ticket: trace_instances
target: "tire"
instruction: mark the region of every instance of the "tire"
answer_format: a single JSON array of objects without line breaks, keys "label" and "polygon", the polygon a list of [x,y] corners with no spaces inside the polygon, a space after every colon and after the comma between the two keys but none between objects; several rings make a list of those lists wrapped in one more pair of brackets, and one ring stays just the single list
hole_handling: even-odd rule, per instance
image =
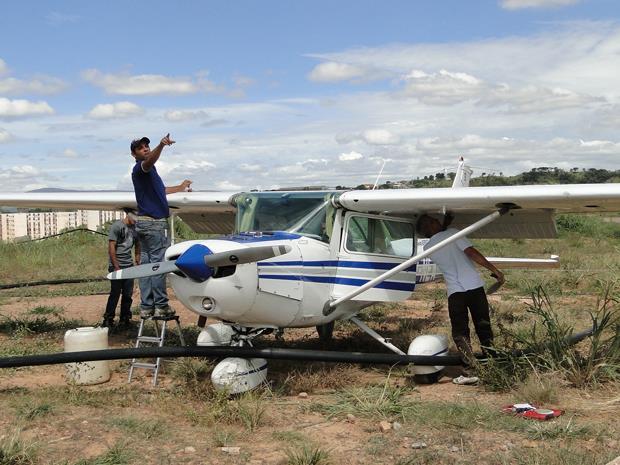
[{"label": "tire", "polygon": [[414,375],[414,382],[417,384],[433,384],[437,383],[440,378],[441,378],[443,369],[439,371],[431,374]]}]

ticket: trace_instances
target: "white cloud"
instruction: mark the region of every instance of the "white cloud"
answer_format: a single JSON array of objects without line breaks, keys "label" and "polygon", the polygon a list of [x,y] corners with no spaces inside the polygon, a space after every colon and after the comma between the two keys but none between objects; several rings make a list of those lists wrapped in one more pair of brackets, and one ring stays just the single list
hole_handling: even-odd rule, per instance
[{"label": "white cloud", "polygon": [[360,82],[378,79],[384,76],[384,73],[377,73],[377,71],[369,67],[360,66],[339,62],[332,61],[319,64],[311,71],[308,77],[311,81],[320,82],[332,82],[347,81]]},{"label": "white cloud", "polygon": [[420,44],[400,44],[352,49],[337,52],[311,55],[328,63],[342,63],[359,68],[372,68],[388,73],[403,75],[414,69],[432,75],[443,69],[470,75],[492,86],[505,83],[515,88],[531,85],[546,88],[564,88],[576,93],[609,98],[620,96],[620,89],[617,85],[617,71],[620,67],[620,25],[613,22],[582,21],[574,22],[546,24],[542,32],[537,34],[475,40],[464,42],[455,42]]},{"label": "white cloud", "polygon": [[12,134],[6,130],[2,128],[0,128],[0,143],[6,143],[11,142],[14,138]]},{"label": "white cloud", "polygon": [[437,73],[433,74],[428,74],[418,70],[414,70],[404,77],[405,83],[405,94],[416,98],[422,102],[431,105],[451,105],[480,96],[480,94],[487,89],[480,80],[466,73],[457,73],[441,70]]},{"label": "white cloud", "polygon": [[22,192],[47,186],[50,180],[54,179],[36,167],[31,165],[17,165],[7,168],[0,168],[0,185],[2,185],[2,190],[8,192]]},{"label": "white cloud", "polygon": [[429,74],[416,70],[403,77],[405,83],[404,94],[415,98],[428,105],[452,105],[467,101],[472,101],[485,106],[504,106],[509,112],[542,112],[571,107],[582,107],[593,102],[604,102],[603,98],[586,95],[560,88],[546,88],[533,85],[517,87],[506,84],[488,84],[481,80],[466,73],[457,73],[441,70],[437,73]]},{"label": "white cloud", "polygon": [[69,158],[77,158],[79,155],[74,149],[68,148],[63,151],[63,156]]},{"label": "white cloud", "polygon": [[355,151],[352,151],[348,153],[343,153],[339,156],[339,160],[342,161],[352,161],[357,160],[362,158],[364,156],[360,153]]},{"label": "white cloud", "polygon": [[400,138],[396,135],[387,130],[383,129],[368,129],[363,132],[361,136],[363,140],[367,143],[371,145],[392,145],[400,143]]},{"label": "white cloud", "polygon": [[43,101],[35,102],[20,99],[16,100],[11,100],[0,97],[0,119],[14,119],[26,117],[49,115],[53,114],[55,112],[48,103]]},{"label": "white cloud", "polygon": [[177,157],[164,161],[157,162],[158,172],[163,176],[172,177],[181,181],[186,178],[193,179],[191,177],[211,172],[216,166],[215,164],[203,159],[201,160],[199,155],[190,155],[186,158],[184,157],[179,161],[175,160]]},{"label": "white cloud", "polygon": [[342,133],[335,136],[337,143],[342,144],[347,144],[358,141],[362,141],[369,145],[395,145],[400,143],[400,137],[388,130],[379,128],[366,129],[360,133]]},{"label": "white cloud", "polygon": [[504,8],[510,10],[514,10],[526,8],[547,8],[560,7],[572,5],[577,3],[581,0],[501,0],[500,5]]},{"label": "white cloud", "polygon": [[[502,171],[509,175],[538,166],[617,168],[620,149],[620,89],[616,84],[620,60],[620,26],[607,23],[586,24],[542,25],[543,33],[452,43],[403,44],[338,52],[320,59],[390,73],[395,78],[366,88],[358,86],[317,95],[315,86],[310,94],[287,94],[285,98],[241,103],[191,107],[166,106],[148,111],[148,118],[117,120],[85,120],[82,115],[61,115],[41,120],[23,120],[0,124],[18,140],[0,155],[5,166],[32,164],[49,174],[52,163],[39,163],[55,154],[55,168],[64,170],[60,181],[76,186],[115,184],[132,162],[127,146],[134,136],[148,135],[157,140],[170,129],[178,143],[165,151],[157,167],[168,186],[188,178],[195,181],[195,189],[232,188],[250,189],[258,186],[349,185],[374,182],[384,160],[389,158],[380,181],[409,179],[455,169],[459,154],[465,156],[477,173]],[[68,146],[81,155],[70,163],[58,163],[58,158]],[[108,156],[105,171],[93,164]],[[46,144],[31,141],[43,133]],[[123,187],[131,189],[131,178],[125,177]],[[230,179],[232,185],[217,185]]]},{"label": "white cloud", "polygon": [[601,97],[595,97],[560,88],[543,88],[532,85],[514,89],[507,85],[502,85],[491,88],[479,97],[479,102],[484,105],[493,106],[497,106],[506,105],[509,111],[526,113],[537,112],[542,112],[567,108],[584,108],[589,104],[597,102],[604,103],[605,99]]},{"label": "white cloud", "polygon": [[[38,94],[55,94],[67,89],[67,84],[61,79],[40,74],[42,75],[36,75],[29,79],[20,79],[13,77],[6,77],[0,80],[0,95],[12,95],[29,94],[33,93]],[[4,60],[0,59],[0,76],[11,74],[10,71]]]},{"label": "white cloud", "polygon": [[125,73],[115,74],[105,74],[95,69],[90,69],[82,72],[82,77],[88,82],[96,86],[103,88],[108,94],[132,95],[147,95],[168,94],[179,95],[196,93],[203,89],[209,88],[210,82],[198,79],[198,80],[186,77],[169,77],[161,75],[147,74],[137,75],[133,76]]},{"label": "white cloud", "polygon": [[251,164],[243,163],[239,165],[239,169],[240,171],[249,172],[258,172],[264,169],[263,168],[262,166],[258,164]]},{"label": "white cloud", "polygon": [[219,190],[226,191],[238,191],[242,189],[243,187],[239,185],[232,183],[228,181],[221,181],[216,184],[216,188]]},{"label": "white cloud", "polygon": [[99,104],[92,108],[86,116],[93,119],[116,119],[127,118],[140,115],[144,113],[144,110],[139,106],[131,102],[124,101],[110,104]]},{"label": "white cloud", "polygon": [[185,121],[209,118],[209,114],[203,110],[173,110],[165,112],[164,116],[165,119],[172,122]]},{"label": "white cloud", "polygon": [[33,93],[46,95],[59,93],[67,88],[67,84],[62,80],[57,78],[45,76],[41,76],[28,80],[13,78],[0,79],[0,93],[6,95],[29,94]]}]

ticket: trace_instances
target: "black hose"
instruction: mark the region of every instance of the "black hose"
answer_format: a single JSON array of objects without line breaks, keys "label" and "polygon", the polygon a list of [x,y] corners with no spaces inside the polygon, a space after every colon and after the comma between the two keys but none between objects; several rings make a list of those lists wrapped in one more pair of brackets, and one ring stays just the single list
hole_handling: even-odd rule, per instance
[{"label": "black hose", "polygon": [[82,278],[80,279],[72,279],[54,280],[50,280],[30,282],[21,283],[5,284],[0,284],[0,290],[35,286],[46,285],[54,285],[65,284],[80,283],[91,282],[106,281],[106,278]]},{"label": "black hose", "polygon": [[[195,346],[193,347],[154,347],[98,350],[9,357],[0,358],[0,368],[9,368],[93,361],[159,357],[199,357],[214,358],[233,357],[332,362],[370,364],[383,364],[394,365],[411,364],[425,366],[458,366],[463,364],[463,358],[458,355],[435,356],[350,352],[324,351],[280,348],[265,348],[261,349],[233,347],[228,346],[208,347]],[[573,345],[594,333],[594,327],[566,338],[566,344]],[[513,351],[512,356],[523,356],[534,351]],[[484,358],[484,355],[476,355],[476,358]]]},{"label": "black hose", "polygon": [[39,238],[14,242],[16,245],[45,240],[51,238],[56,237],[75,232],[89,232],[100,235],[108,236],[108,234],[99,231],[91,230],[87,228],[77,228],[75,229],[68,230],[60,233]]},{"label": "black hose", "polygon": [[372,353],[326,351],[274,348],[265,348],[261,349],[232,347],[195,347],[157,347],[101,350],[9,357],[0,358],[0,368],[12,368],[16,367],[58,364],[91,361],[112,360],[157,357],[195,357],[218,358],[231,357],[336,362],[371,364],[386,364],[390,365],[405,364],[452,366],[463,364],[459,355],[439,356],[405,355]]}]

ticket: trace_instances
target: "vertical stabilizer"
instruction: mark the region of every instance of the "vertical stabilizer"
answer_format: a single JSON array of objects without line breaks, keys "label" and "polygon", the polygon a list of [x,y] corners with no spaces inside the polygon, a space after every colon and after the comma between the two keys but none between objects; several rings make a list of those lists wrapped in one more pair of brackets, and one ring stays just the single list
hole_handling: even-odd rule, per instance
[{"label": "vertical stabilizer", "polygon": [[473,171],[470,167],[465,164],[463,157],[460,157],[457,168],[456,173],[452,186],[454,188],[469,187],[469,184]]}]

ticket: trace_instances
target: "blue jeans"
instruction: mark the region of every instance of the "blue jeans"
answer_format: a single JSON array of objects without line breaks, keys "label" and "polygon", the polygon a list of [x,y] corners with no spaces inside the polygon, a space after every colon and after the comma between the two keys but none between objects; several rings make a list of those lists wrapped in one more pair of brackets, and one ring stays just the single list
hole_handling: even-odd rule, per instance
[{"label": "blue jeans", "polygon": [[[139,239],[141,250],[141,264],[152,263],[164,261],[165,250],[170,246],[167,221],[158,221],[138,220],[136,224],[136,230]],[[139,283],[141,298],[141,309],[145,309],[164,308],[168,306],[168,297],[166,287],[166,274],[139,279]]]}]

